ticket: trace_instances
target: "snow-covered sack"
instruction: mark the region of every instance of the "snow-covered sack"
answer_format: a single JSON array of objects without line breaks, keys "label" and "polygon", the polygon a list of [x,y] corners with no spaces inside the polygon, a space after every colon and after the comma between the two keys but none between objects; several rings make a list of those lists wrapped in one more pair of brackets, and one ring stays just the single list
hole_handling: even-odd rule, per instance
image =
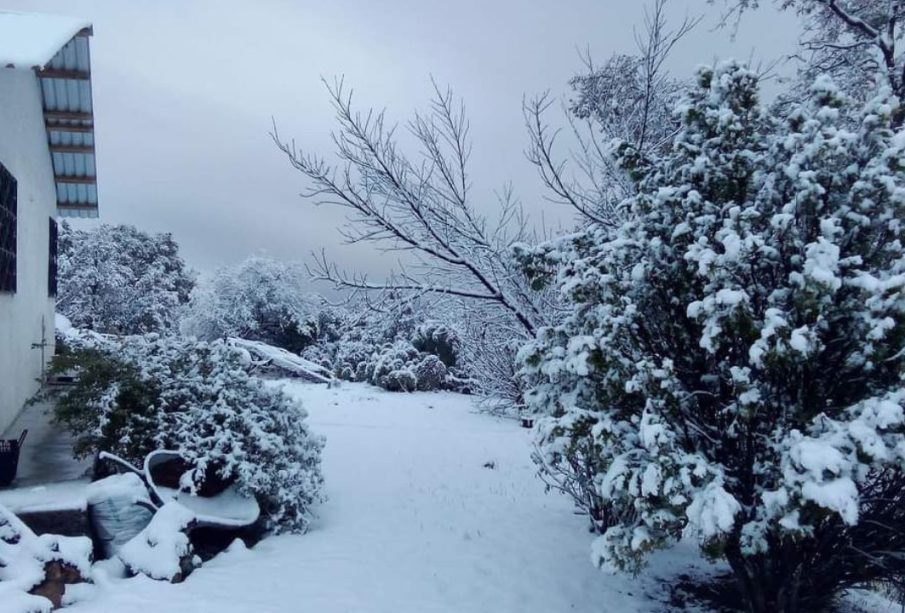
[{"label": "snow-covered sack", "polygon": [[320,460],[324,439],[310,432],[306,423],[307,414],[299,402],[245,371],[246,354],[220,341],[210,343],[151,335],[116,339],[85,337],[85,345],[56,358],[55,368],[81,371],[77,382],[57,402],[57,417],[77,435],[76,452],[84,457],[105,450],[141,466],[147,453],[159,449],[176,449],[194,469],[183,480],[188,487],[197,489],[209,482],[236,480],[242,494],[256,497],[269,528],[276,530],[305,531],[313,505],[321,498],[322,479]]},{"label": "snow-covered sack", "polygon": [[[637,195],[627,200],[628,220],[614,228],[594,227],[520,255],[540,282],[553,282],[574,307],[562,324],[544,329],[521,353],[524,375],[534,382],[528,401],[543,417],[538,426],[538,458],[548,475],[587,479],[577,490],[594,497],[604,511],[593,559],[603,566],[634,570],[648,553],[685,535],[696,539],[712,554],[725,557],[750,589],[816,599],[802,608],[823,604],[838,588],[903,572],[903,561],[889,552],[905,550],[905,386],[903,382],[905,322],[905,132],[895,124],[899,101],[882,92],[863,109],[854,107],[825,77],[815,82],[808,100],[780,114],[760,104],[756,74],[733,63],[699,71],[697,84],[677,110],[683,126],[671,149],[658,159],[645,158],[627,146],[616,147],[618,161],[637,185]],[[582,472],[562,470],[583,449]]]},{"label": "snow-covered sack", "polygon": [[99,543],[105,558],[113,557],[122,546],[142,531],[150,522],[153,515],[147,487],[139,476],[133,472],[108,477],[94,482],[88,487],[87,500],[90,507],[90,518],[95,537]]}]

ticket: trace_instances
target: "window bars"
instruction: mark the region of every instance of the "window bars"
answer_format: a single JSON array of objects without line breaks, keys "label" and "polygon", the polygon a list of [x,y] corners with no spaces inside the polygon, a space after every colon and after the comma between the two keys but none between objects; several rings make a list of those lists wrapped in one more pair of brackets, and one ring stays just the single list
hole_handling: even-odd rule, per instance
[{"label": "window bars", "polygon": [[0,292],[7,292],[14,293],[17,287],[17,184],[15,179],[4,166],[0,163]]},{"label": "window bars", "polygon": [[53,217],[49,217],[49,237],[48,268],[48,296],[54,298],[57,296],[58,274],[58,226],[56,221]]}]

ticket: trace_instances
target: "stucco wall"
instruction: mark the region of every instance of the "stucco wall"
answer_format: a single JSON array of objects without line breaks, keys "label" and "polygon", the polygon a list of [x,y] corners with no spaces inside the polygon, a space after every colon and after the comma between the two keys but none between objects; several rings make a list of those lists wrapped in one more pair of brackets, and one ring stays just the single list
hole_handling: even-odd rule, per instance
[{"label": "stucco wall", "polygon": [[51,346],[45,351],[49,357],[54,337],[54,300],[48,297],[48,218],[56,215],[56,198],[51,161],[47,146],[39,87],[33,71],[0,68],[0,161],[18,181],[18,228],[17,293],[0,293],[0,433],[5,430],[37,389],[42,366],[40,350],[31,346],[42,341],[42,317],[46,326],[46,337]]}]

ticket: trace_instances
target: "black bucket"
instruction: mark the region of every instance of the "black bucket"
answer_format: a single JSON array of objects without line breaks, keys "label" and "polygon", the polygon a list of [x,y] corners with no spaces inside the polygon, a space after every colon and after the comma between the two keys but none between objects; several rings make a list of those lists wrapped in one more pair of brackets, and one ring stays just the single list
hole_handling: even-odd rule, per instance
[{"label": "black bucket", "polygon": [[28,431],[24,430],[18,439],[10,439],[0,440],[0,487],[5,487],[10,485],[16,477],[20,452]]}]

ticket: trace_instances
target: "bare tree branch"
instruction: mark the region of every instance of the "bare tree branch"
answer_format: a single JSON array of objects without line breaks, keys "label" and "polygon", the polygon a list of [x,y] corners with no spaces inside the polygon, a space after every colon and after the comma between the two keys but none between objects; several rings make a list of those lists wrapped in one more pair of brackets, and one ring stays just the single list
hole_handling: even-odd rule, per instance
[{"label": "bare tree branch", "polygon": [[302,195],[316,203],[341,207],[350,211],[347,225],[340,231],[347,244],[369,242],[383,250],[410,252],[416,263],[415,273],[397,272],[382,283],[371,283],[364,277],[342,273],[321,254],[310,271],[313,277],[345,288],[361,291],[398,290],[430,293],[492,303],[517,322],[523,336],[533,335],[545,316],[520,269],[508,256],[513,244],[531,237],[524,213],[508,187],[499,198],[499,219],[492,223],[470,203],[470,183],[467,170],[471,149],[464,105],[433,81],[434,94],[428,113],[417,113],[406,126],[421,148],[417,155],[404,154],[397,143],[396,126],[389,124],[383,111],[357,112],[341,78],[325,84],[337,115],[338,128],[332,135],[338,164],[330,164],[321,157],[299,150],[294,141],[283,141],[274,125],[271,137],[293,167],[307,178],[308,188]]}]

